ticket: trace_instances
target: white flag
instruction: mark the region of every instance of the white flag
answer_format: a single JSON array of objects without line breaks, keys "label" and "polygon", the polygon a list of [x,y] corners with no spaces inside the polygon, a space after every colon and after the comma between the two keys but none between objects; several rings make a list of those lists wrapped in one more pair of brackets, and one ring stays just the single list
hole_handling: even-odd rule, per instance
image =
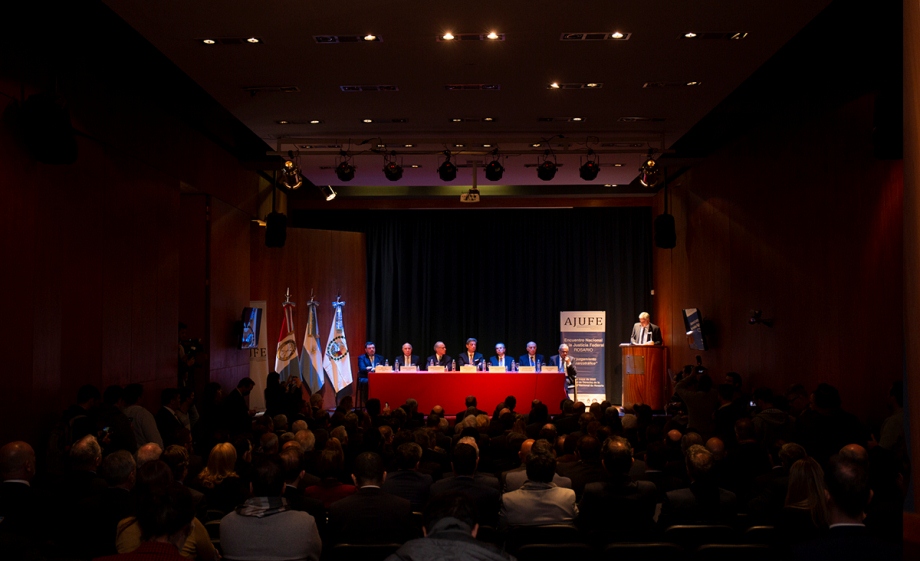
[{"label": "white flag", "polygon": [[299,375],[298,349],[297,349],[293,323],[293,310],[294,304],[288,300],[283,305],[283,315],[284,317],[280,331],[276,354],[275,371],[279,373],[281,377],[281,381],[285,381],[293,375]]},{"label": "white flag", "polygon": [[333,305],[335,311],[325,352],[323,366],[331,381],[337,393],[352,383],[353,379],[349,354],[344,331],[342,308],[345,303],[337,300]]},{"label": "white flag", "polygon": [[319,338],[316,310],[317,302],[312,299],[307,304],[309,308],[307,325],[304,337],[302,358],[300,362],[302,379],[307,383],[311,394],[322,389],[325,379],[324,375],[322,345]]}]

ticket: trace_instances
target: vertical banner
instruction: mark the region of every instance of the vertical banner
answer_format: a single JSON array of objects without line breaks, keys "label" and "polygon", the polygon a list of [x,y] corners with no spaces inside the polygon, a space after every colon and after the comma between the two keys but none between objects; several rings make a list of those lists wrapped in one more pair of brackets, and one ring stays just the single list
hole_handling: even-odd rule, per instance
[{"label": "vertical banner", "polygon": [[[560,315],[560,328],[562,343],[569,345],[569,355],[574,358],[577,371],[577,399],[589,406],[593,402],[602,403],[606,398],[605,375],[605,349],[606,311],[562,311]],[[574,398],[574,392],[568,389],[569,398]]]},{"label": "vertical banner", "polygon": [[341,391],[353,382],[349,352],[345,336],[342,309],[345,304],[338,298],[332,304],[334,308],[334,315],[326,348],[323,365],[325,371],[328,375],[336,393]]},{"label": "vertical banner", "polygon": [[303,351],[300,363],[301,377],[308,387],[311,394],[321,390],[325,381],[322,347],[319,337],[318,323],[316,310],[318,303],[311,294],[311,300],[307,303],[308,309],[308,320],[303,342]]},{"label": "vertical banner", "polygon": [[[249,405],[251,409],[261,410],[265,408],[264,397],[264,390],[266,386],[268,373],[267,350],[267,329],[262,328],[257,330],[259,335],[257,347],[249,349],[250,372],[249,377],[255,382],[255,386],[249,397]],[[250,301],[250,307],[261,309],[260,318],[265,318],[266,301]]]}]

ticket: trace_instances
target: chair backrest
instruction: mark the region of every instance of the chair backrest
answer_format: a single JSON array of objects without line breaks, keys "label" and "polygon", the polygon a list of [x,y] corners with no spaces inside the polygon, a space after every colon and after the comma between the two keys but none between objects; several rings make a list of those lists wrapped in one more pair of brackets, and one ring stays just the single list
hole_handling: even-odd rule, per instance
[{"label": "chair backrest", "polygon": [[218,544],[220,541],[220,528],[221,520],[210,520],[212,521],[205,522],[204,526],[209,536],[212,543]]},{"label": "chair backrest", "polygon": [[745,531],[742,536],[742,542],[746,544],[757,544],[774,545],[775,539],[775,528],[772,526],[752,526]]},{"label": "chair backrest", "polygon": [[775,561],[776,557],[775,553],[767,545],[753,544],[707,544],[699,547],[693,554],[693,561],[736,561],[740,560],[749,561]]},{"label": "chair backrest", "polygon": [[585,543],[579,531],[575,526],[564,524],[551,524],[553,525],[521,526],[510,528],[506,533],[506,549],[513,553],[522,546],[532,544],[560,544]]},{"label": "chair backrest", "polygon": [[339,544],[333,547],[330,557],[331,561],[382,561],[401,547],[401,544],[395,543],[387,544]]},{"label": "chair backrest", "polygon": [[640,559],[644,561],[684,561],[686,557],[686,552],[676,544],[670,543],[612,543],[607,546],[600,557],[600,561],[622,561],[628,559]]},{"label": "chair backrest", "polygon": [[218,509],[208,509],[205,514],[204,520],[205,522],[210,521],[216,520],[220,520],[227,514],[223,511]]},{"label": "chair backrest", "polygon": [[692,549],[704,544],[730,544],[737,543],[738,539],[737,533],[731,526],[717,525],[675,525],[666,529],[664,535],[664,541],[676,544],[687,549]]},{"label": "chair backrest", "polygon": [[529,544],[523,545],[516,551],[516,558],[520,561],[556,561],[570,559],[587,559],[595,555],[595,550],[586,544],[582,543],[564,543],[562,544]]}]

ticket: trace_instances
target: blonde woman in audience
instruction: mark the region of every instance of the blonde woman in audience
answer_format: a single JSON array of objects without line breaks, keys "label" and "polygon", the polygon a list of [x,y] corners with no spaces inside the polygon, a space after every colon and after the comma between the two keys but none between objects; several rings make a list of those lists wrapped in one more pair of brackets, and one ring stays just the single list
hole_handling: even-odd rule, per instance
[{"label": "blonde woman in audience", "polygon": [[776,525],[776,530],[779,538],[778,543],[790,544],[803,542],[818,536],[828,529],[828,518],[823,469],[811,456],[797,461],[790,467],[788,488],[783,510]]},{"label": "blonde woman in audience", "polygon": [[234,467],[237,460],[237,453],[234,445],[224,442],[214,446],[209,455],[207,465],[201,472],[196,480],[199,488],[205,495],[209,508],[229,512],[248,497],[248,485],[239,477]]}]

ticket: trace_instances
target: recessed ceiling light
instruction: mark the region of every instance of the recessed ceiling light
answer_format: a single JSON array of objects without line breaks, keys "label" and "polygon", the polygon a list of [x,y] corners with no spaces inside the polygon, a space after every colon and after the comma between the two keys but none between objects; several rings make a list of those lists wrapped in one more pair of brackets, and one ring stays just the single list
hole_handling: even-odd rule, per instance
[{"label": "recessed ceiling light", "polygon": [[624,34],[621,32],[617,31],[611,34],[612,39],[613,38],[616,39],[620,39],[624,37]]},{"label": "recessed ceiling light", "polygon": [[588,88],[594,88],[598,87],[598,83],[587,83],[586,86]]},{"label": "recessed ceiling light", "polygon": [[413,164],[409,167],[414,168],[418,168],[421,166],[417,164]]},{"label": "recessed ceiling light", "polygon": [[619,185],[615,184],[606,184],[603,186],[608,187],[616,187]]},{"label": "recessed ceiling light", "polygon": [[571,120],[577,122],[579,122],[583,120],[581,117],[572,117]]},{"label": "recessed ceiling light", "polygon": [[499,36],[495,31],[491,31],[487,36],[488,39],[493,40],[497,39],[500,37]]},{"label": "recessed ceiling light", "polygon": [[560,87],[558,82],[553,82],[549,84],[549,88],[554,89],[559,89]]},{"label": "recessed ceiling light", "polygon": [[405,144],[404,147],[406,148],[410,148],[415,146],[412,144]]},{"label": "recessed ceiling light", "polygon": [[443,40],[452,40],[455,38],[453,34],[449,32],[446,33],[442,35],[442,37]]},{"label": "recessed ceiling light", "polygon": [[284,125],[289,123],[289,121],[285,120],[280,120],[276,122],[279,124]]},{"label": "recessed ceiling light", "polygon": [[255,37],[250,37],[245,40],[249,43],[254,44],[261,42],[260,41],[260,39]]},{"label": "recessed ceiling light", "polygon": [[625,165],[622,163],[613,163],[614,167],[622,167]]},{"label": "recessed ceiling light", "polygon": [[690,81],[685,84],[688,86],[695,86],[700,85],[700,82],[698,81]]},{"label": "recessed ceiling light", "polygon": [[686,38],[693,38],[697,37],[697,34],[693,32],[688,32],[684,34],[685,39]]},{"label": "recessed ceiling light", "polygon": [[203,43],[207,45],[212,45],[216,44],[216,40],[212,39],[203,39],[202,42]]},{"label": "recessed ceiling light", "polygon": [[460,118],[452,118],[451,121],[454,122],[462,122],[462,119]]},{"label": "recessed ceiling light", "polygon": [[363,123],[371,123],[374,121],[371,119],[363,119]]},{"label": "recessed ceiling light", "polygon": [[454,147],[459,148],[465,147],[465,145],[463,144],[455,144]]},{"label": "recessed ceiling light", "polygon": [[483,144],[482,147],[487,148],[491,147],[493,145],[489,144]]},{"label": "recessed ceiling light", "polygon": [[386,145],[384,144],[377,144],[377,148],[386,148]]},{"label": "recessed ceiling light", "polygon": [[322,122],[319,120],[312,120],[311,119],[310,124],[319,124]]},{"label": "recessed ceiling light", "polygon": [[491,117],[487,117],[483,118],[484,121],[488,121],[489,122],[493,121],[493,118]]},{"label": "recessed ceiling light", "polygon": [[533,143],[531,146],[536,148],[541,146],[541,144],[539,143]]},{"label": "recessed ceiling light", "polygon": [[373,41],[377,39],[376,35],[370,34],[365,35],[364,38],[365,41]]}]

